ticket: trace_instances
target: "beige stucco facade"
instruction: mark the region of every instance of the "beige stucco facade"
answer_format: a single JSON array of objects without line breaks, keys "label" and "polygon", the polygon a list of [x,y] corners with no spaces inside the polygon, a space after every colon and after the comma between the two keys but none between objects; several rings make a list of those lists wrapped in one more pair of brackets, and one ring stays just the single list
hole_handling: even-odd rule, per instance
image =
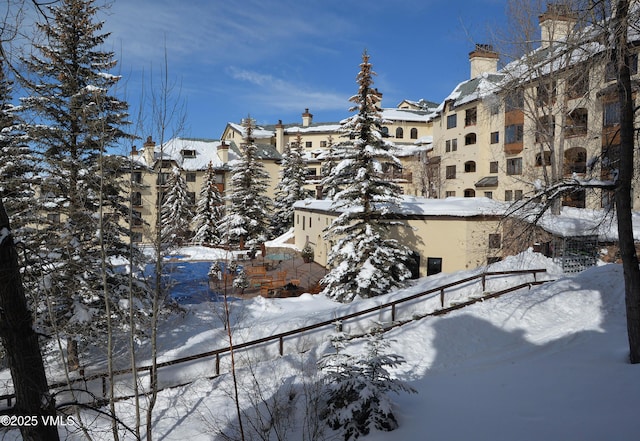
[{"label": "beige stucco facade", "polygon": [[[411,213],[397,218],[404,226],[392,228],[390,237],[398,239],[418,255],[420,259],[419,273],[421,277],[434,272],[435,266],[439,266],[440,271],[449,272],[474,268],[484,265],[502,256],[500,224],[502,206],[484,198],[462,202],[461,198],[444,201],[422,198],[405,198],[406,207],[411,207]],[[296,203],[294,219],[294,243],[301,250],[306,244],[310,244],[314,250],[314,261],[325,267],[332,244],[324,238],[325,231],[337,216],[329,201],[308,200]],[[461,210],[461,205],[468,208]]]}]

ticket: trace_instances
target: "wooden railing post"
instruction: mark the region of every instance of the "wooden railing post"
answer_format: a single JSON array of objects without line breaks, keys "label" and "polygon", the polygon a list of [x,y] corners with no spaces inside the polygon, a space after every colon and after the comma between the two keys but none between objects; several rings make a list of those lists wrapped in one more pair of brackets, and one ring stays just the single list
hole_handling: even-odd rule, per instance
[{"label": "wooden railing post", "polygon": [[279,352],[280,356],[283,356],[283,339],[282,335],[279,339]]},{"label": "wooden railing post", "polygon": [[444,308],[444,288],[441,288],[440,293],[440,297],[441,307]]},{"label": "wooden railing post", "polygon": [[481,280],[482,282],[482,290],[483,292],[486,291],[486,274],[484,273],[483,272]]},{"label": "wooden railing post", "polygon": [[220,374],[220,354],[218,353],[216,353],[216,357],[215,368],[216,376],[219,376]]},{"label": "wooden railing post", "polygon": [[395,302],[392,306],[391,311],[391,321],[394,322],[395,322],[396,318],[396,306]]}]

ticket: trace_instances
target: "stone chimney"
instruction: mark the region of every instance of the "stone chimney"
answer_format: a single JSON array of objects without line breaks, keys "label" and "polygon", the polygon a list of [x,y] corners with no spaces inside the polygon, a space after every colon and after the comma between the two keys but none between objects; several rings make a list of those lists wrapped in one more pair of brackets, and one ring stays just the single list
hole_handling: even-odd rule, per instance
[{"label": "stone chimney", "polygon": [[217,149],[217,153],[219,158],[222,162],[224,164],[228,163],[229,159],[229,144],[226,144],[224,140],[218,145]]},{"label": "stone chimney", "polygon": [[138,151],[137,153],[137,147],[134,145],[132,145],[131,151],[131,155],[132,157],[137,155]]},{"label": "stone chimney", "polygon": [[561,4],[547,3],[547,10],[539,16],[539,23],[541,31],[541,47],[544,48],[548,47],[554,42],[567,38],[573,29],[577,21],[576,15],[567,4]]},{"label": "stone chimney", "polygon": [[155,158],[155,147],[156,145],[151,136],[148,136],[146,141],[143,145],[143,156],[146,162],[147,166],[152,166],[154,162]]},{"label": "stone chimney", "polygon": [[284,137],[284,126],[282,122],[282,120],[278,120],[278,122],[275,126],[275,145],[276,149],[279,153],[283,153],[284,151],[285,144]]},{"label": "stone chimney", "polygon": [[499,59],[498,53],[494,50],[492,45],[488,44],[476,44],[474,51],[469,53],[470,69],[470,78],[472,79],[484,73],[493,73],[497,72],[497,67]]},{"label": "stone chimney", "polygon": [[302,115],[302,123],[303,127],[307,127],[311,125],[312,121],[313,115],[309,113],[309,109],[307,107]]}]

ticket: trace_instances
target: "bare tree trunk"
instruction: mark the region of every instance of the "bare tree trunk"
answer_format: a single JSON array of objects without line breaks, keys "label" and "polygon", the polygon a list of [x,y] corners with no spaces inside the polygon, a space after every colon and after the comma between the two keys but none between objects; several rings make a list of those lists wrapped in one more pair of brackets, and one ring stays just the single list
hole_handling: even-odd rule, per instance
[{"label": "bare tree trunk", "polygon": [[9,218],[0,199],[0,335],[6,351],[16,396],[16,404],[13,410],[19,415],[38,415],[39,423],[33,426],[21,426],[20,430],[24,441],[46,440],[59,440],[57,428],[54,424],[44,424],[42,417],[55,415],[55,403],[49,392],[44,366],[38,343],[38,338],[32,326],[32,317],[27,305],[19,268],[17,254],[10,231]]},{"label": "bare tree trunk", "polygon": [[640,363],[640,270],[634,241],[631,211],[631,188],[634,170],[634,116],[632,90],[631,86],[627,37],[629,0],[617,0],[616,11],[613,19],[614,45],[614,55],[617,68],[617,87],[620,104],[620,160],[618,165],[619,171],[615,199],[617,215],[619,248],[623,266],[628,337],[631,363]]}]

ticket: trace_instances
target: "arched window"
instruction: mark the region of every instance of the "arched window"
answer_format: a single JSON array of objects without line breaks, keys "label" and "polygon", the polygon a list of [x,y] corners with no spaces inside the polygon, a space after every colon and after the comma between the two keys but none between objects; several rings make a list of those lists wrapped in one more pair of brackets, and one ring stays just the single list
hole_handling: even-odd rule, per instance
[{"label": "arched window", "polygon": [[399,139],[403,138],[403,129],[400,127],[399,126],[396,130],[396,132],[395,137]]},{"label": "arched window", "polygon": [[586,173],[587,163],[587,153],[585,148],[581,147],[575,147],[567,149],[564,153],[564,175],[570,175],[574,173],[582,174]]},{"label": "arched window", "polygon": [[418,137],[418,132],[417,128],[411,128],[410,133],[410,138],[413,139],[417,139]]},{"label": "arched window", "polygon": [[464,192],[464,197],[475,197],[475,190],[473,189],[465,189]]},{"label": "arched window", "polygon": [[465,136],[465,145],[471,145],[476,144],[476,142],[477,138],[475,133],[470,133]]},{"label": "arched window", "polygon": [[467,161],[466,163],[465,161],[464,167],[465,173],[471,173],[476,172],[476,163],[473,161]]}]

